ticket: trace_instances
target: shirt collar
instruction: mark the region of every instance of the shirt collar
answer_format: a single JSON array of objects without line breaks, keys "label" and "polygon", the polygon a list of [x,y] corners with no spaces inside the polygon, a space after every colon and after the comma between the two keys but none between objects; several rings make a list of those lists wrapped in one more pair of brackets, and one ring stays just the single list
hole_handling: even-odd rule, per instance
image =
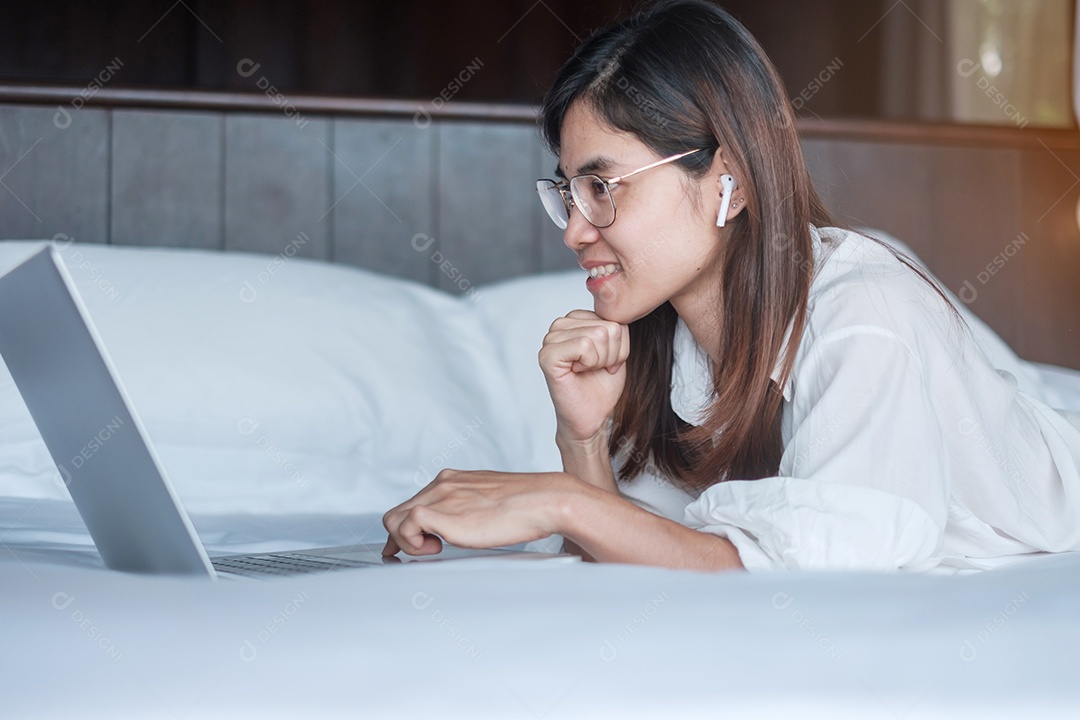
[{"label": "shirt collar", "polygon": [[[707,352],[697,343],[681,316],[677,321],[674,338],[672,380],[670,399],[673,411],[685,421],[694,425],[702,425],[707,415],[707,410],[714,398],[712,379],[712,363]],[[783,360],[789,344],[793,327],[793,319],[788,325],[771,378],[779,385],[782,371]],[[815,226],[810,226],[816,277],[822,257],[821,248],[821,234]],[[790,402],[793,395],[790,376],[781,388],[784,400]]]}]

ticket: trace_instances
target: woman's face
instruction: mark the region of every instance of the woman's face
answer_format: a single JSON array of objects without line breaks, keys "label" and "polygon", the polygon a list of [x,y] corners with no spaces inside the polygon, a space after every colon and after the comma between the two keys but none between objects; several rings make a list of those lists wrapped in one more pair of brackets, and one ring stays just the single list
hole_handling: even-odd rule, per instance
[{"label": "woman's face", "polygon": [[[663,165],[621,181],[611,192],[616,208],[616,220],[608,228],[594,228],[576,208],[570,215],[563,242],[578,255],[579,264],[587,271],[599,266],[600,274],[585,281],[594,298],[594,310],[601,318],[625,324],[642,317],[669,299],[679,314],[685,318],[710,312],[715,315],[719,294],[719,279],[721,230],[715,224],[720,202],[719,176],[725,172],[719,152],[714,159],[714,168],[700,180],[692,179],[673,164]],[[572,105],[562,124],[561,137],[560,169],[567,178],[582,174],[595,174],[605,179],[620,176],[661,159],[637,138],[604,124],[591,109],[579,102]]]}]

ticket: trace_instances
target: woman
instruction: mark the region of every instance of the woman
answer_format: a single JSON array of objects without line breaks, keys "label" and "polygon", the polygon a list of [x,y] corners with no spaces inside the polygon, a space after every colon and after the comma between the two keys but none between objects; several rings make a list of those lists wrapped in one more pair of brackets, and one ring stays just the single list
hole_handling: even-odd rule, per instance
[{"label": "woman", "polygon": [[727,13],[703,1],[683,0],[664,3],[588,38],[562,69],[542,106],[541,132],[559,158],[558,179],[538,182],[541,199],[589,276],[595,311],[576,310],[554,321],[538,355],[555,408],[564,472],[533,474],[445,471],[415,497],[386,513],[387,554],[439,552],[442,540],[465,547],[490,547],[563,535],[567,548],[591,559],[703,570],[782,567],[888,569],[978,565],[978,559],[1080,548],[1080,430],[996,371],[941,290],[911,264],[878,242],[835,226],[811,185],[781,81],[754,38]]}]

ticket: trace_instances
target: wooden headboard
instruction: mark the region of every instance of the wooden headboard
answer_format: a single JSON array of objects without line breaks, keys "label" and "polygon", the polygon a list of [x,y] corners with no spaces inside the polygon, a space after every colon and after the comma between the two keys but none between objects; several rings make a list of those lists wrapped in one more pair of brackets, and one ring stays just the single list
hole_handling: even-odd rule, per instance
[{"label": "wooden headboard", "polygon": [[[416,102],[247,94],[0,85],[0,239],[70,236],[82,242],[189,247],[292,254],[357,265],[460,293],[474,285],[529,273],[577,267],[531,191],[535,178],[550,176],[556,160],[542,149],[535,127],[535,108],[523,106]],[[1080,195],[1080,134],[1071,131],[836,121],[799,122],[805,152],[819,191],[843,222],[885,229],[910,245],[943,281],[1025,358],[1080,368],[1080,237],[1077,208]]]},{"label": "wooden headboard", "polygon": [[882,228],[909,244],[943,282],[1001,335],[1022,357],[1080,369],[1080,135],[1077,131],[833,121],[801,124],[804,151],[817,187],[836,216],[849,223]]}]

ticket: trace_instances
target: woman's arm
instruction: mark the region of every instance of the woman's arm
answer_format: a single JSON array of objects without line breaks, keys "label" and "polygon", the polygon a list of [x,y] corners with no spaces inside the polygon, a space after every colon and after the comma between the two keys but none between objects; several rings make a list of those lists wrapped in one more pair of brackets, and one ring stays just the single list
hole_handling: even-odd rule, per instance
[{"label": "woman's arm", "polygon": [[[570,475],[581,480],[594,487],[613,494],[619,495],[608,449],[606,434],[588,441],[575,441],[563,438],[557,433],[556,443],[562,458],[564,471]],[[573,541],[564,537],[564,551],[581,556],[588,562],[596,559]]]},{"label": "woman's arm", "polygon": [[697,531],[646,511],[617,494],[597,488],[566,473],[540,473],[536,474],[443,470],[434,481],[413,498],[386,513],[384,520],[389,536],[384,555],[392,555],[402,550],[416,555],[439,553],[443,540],[460,547],[489,548],[536,540],[554,534],[562,535],[596,561],[630,563],[707,571],[742,567],[735,547],[725,538]]},{"label": "woman's arm", "polygon": [[694,530],[643,509],[623,497],[581,483],[577,491],[567,494],[559,510],[561,534],[583,551],[587,559],[603,562],[615,562],[704,571],[743,568],[736,547],[726,538]]},{"label": "woman's arm", "polygon": [[[556,441],[566,473],[606,492],[619,495],[609,456],[607,429],[610,416],[623,390],[626,376],[626,360],[629,354],[629,327],[615,322],[602,320],[595,312],[577,309],[554,321],[545,337],[537,359],[545,377],[555,410],[557,423]],[[568,551],[590,559],[589,554],[567,538],[564,545]]]},{"label": "woman's arm", "polygon": [[[711,570],[742,566],[735,548],[726,538],[696,531],[647,511],[623,497],[617,486],[605,438],[592,444],[573,444],[556,439],[562,455],[565,472],[600,493],[587,492],[570,496],[562,520],[565,552],[579,555],[587,561],[628,562],[679,568]],[[673,547],[656,544],[656,536],[663,536]],[[621,537],[628,522],[636,529]],[[637,538],[640,546],[631,548]],[[722,557],[713,557],[720,552]]]}]

